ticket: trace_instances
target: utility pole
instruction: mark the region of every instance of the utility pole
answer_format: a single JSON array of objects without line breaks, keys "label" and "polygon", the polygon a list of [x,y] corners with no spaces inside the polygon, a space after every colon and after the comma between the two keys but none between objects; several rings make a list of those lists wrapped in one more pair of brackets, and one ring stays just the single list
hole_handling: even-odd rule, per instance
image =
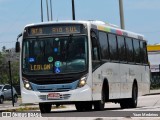
[{"label": "utility pole", "polygon": [[13,89],[12,77],[11,72],[11,65],[10,61],[11,63],[10,59],[8,62],[9,66],[9,74],[11,87],[11,91],[12,101],[13,108],[14,106],[14,102]]},{"label": "utility pole", "polygon": [[125,29],[124,21],[124,17],[123,6],[123,0],[119,0],[119,7],[120,17],[121,29]]},{"label": "utility pole", "polygon": [[47,13],[47,16],[49,22],[49,13],[48,4],[48,0],[46,0]]},{"label": "utility pole", "polygon": [[51,16],[51,21],[53,21],[52,10],[52,0],[50,0],[50,4]]},{"label": "utility pole", "polygon": [[74,0],[72,0],[72,17],[74,21],[75,19],[75,11]]},{"label": "utility pole", "polygon": [[43,22],[43,5],[42,0],[41,1],[41,22]]}]

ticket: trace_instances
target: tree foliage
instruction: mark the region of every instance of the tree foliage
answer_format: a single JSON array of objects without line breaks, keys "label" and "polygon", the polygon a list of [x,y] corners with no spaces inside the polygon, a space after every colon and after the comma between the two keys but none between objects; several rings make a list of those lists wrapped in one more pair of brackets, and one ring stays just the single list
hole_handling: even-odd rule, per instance
[{"label": "tree foliage", "polygon": [[[0,52],[0,84],[10,84],[9,71],[9,65],[8,61],[9,61],[7,53],[3,54],[3,52]],[[17,60],[13,60],[15,61],[11,61],[11,68],[12,80],[14,85],[19,85],[19,61]]]},{"label": "tree foliage", "polygon": [[4,45],[2,48],[2,52],[5,52],[6,51],[6,47]]}]

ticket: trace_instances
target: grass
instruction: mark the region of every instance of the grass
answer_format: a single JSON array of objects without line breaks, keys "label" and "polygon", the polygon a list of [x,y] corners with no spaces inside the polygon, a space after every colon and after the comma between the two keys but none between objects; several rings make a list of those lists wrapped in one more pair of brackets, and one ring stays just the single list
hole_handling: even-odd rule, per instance
[{"label": "grass", "polygon": [[21,104],[18,106],[27,106],[34,105],[36,104],[30,103],[24,103],[26,104]]}]

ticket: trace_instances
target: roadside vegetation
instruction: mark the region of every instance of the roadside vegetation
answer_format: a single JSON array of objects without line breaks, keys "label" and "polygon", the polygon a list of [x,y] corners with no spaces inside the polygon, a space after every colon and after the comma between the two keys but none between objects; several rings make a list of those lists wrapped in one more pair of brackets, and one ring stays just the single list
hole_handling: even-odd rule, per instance
[{"label": "roadside vegetation", "polygon": [[12,56],[9,50],[7,51],[6,47],[4,46],[3,46],[1,51],[0,52],[0,84],[10,84],[9,76],[9,72],[8,61],[11,60],[11,66],[12,78],[13,84],[14,86],[19,85],[19,60],[13,58],[15,57],[13,53]]}]

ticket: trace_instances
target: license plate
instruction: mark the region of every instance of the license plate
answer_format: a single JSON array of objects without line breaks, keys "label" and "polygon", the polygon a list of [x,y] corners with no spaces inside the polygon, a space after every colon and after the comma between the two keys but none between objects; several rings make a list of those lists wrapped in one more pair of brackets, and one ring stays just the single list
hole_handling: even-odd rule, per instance
[{"label": "license plate", "polygon": [[60,98],[60,94],[58,93],[49,93],[48,95],[48,99],[59,99]]}]

